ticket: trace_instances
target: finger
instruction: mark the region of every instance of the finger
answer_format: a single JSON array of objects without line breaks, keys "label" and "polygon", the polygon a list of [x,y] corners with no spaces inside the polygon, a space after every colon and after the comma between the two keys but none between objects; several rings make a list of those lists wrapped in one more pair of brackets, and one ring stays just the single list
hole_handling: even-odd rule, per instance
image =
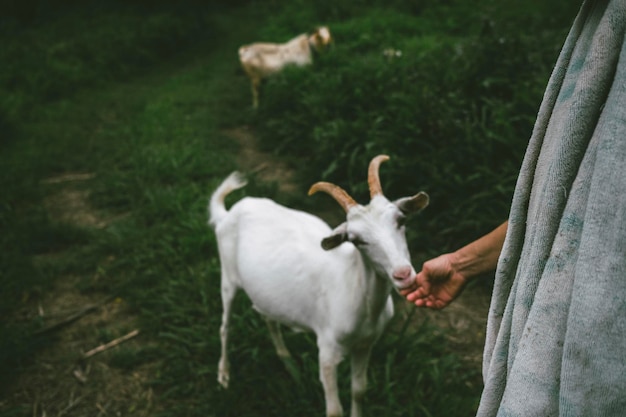
[{"label": "finger", "polygon": [[428,307],[426,303],[428,302],[425,299],[421,298],[414,300],[414,304],[418,307]]},{"label": "finger", "polygon": [[437,310],[446,307],[449,303],[449,301],[443,300],[431,294],[426,296],[412,300],[409,300],[418,307],[425,307],[431,309]]},{"label": "finger", "polygon": [[431,292],[431,284],[427,277],[423,277],[420,279],[416,278],[416,282],[418,286],[419,287],[417,288],[422,290],[423,294],[430,294]]},{"label": "finger", "polygon": [[429,284],[428,275],[422,270],[416,275],[415,280],[415,281],[418,286],[422,286],[427,285]]},{"label": "finger", "polygon": [[416,301],[416,300],[426,298],[427,294],[424,288],[422,287],[421,287],[416,290],[406,295],[407,300],[411,302]]},{"label": "finger", "polygon": [[400,289],[399,292],[402,296],[406,297],[410,294],[416,291],[419,287],[413,286],[410,287],[402,289]]},{"label": "finger", "polygon": [[421,298],[414,301],[414,304],[418,307],[433,309],[434,310],[438,310],[443,308],[446,307],[448,303],[444,301],[430,297],[426,298]]},{"label": "finger", "polygon": [[441,300],[443,299],[438,299],[434,301],[433,305],[433,309],[442,309],[448,305],[449,303],[449,301]]}]

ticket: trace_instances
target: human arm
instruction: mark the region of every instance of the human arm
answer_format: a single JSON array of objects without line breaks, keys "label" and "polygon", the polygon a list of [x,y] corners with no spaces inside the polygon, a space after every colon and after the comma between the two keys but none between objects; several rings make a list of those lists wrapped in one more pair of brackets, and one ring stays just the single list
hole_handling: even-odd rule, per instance
[{"label": "human arm", "polygon": [[435,309],[440,309],[446,306],[456,298],[467,283],[473,278],[483,273],[495,270],[502,248],[506,234],[508,222],[504,222],[491,232],[454,252],[441,255],[424,263],[421,271],[417,274],[414,286],[401,292],[409,301],[420,307],[427,307]]}]

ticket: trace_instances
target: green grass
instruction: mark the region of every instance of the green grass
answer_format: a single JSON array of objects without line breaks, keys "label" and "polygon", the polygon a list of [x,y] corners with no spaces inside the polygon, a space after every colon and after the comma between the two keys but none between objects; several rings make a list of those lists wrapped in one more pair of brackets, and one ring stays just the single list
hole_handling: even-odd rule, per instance
[{"label": "green grass", "polygon": [[[417,264],[427,256],[439,253],[482,234],[505,218],[519,164],[544,85],[574,11],[555,13],[555,5],[533,2],[534,12],[517,0],[502,7],[493,2],[371,2],[276,2],[269,10],[260,4],[239,2],[239,8],[190,1],[177,8],[158,3],[102,6],[70,4],[48,19],[45,14],[24,17],[24,8],[5,18],[0,29],[0,62],[10,63],[0,68],[0,172],[0,246],[0,382],[4,390],[54,336],[32,337],[41,321],[13,321],[16,310],[36,304],[57,280],[79,275],[79,291],[122,297],[138,316],[143,336],[150,346],[122,349],[108,358],[111,366],[129,370],[151,362],[157,371],[151,381],[162,416],[265,416],[322,414],[323,396],[318,377],[314,337],[286,332],[286,343],[296,355],[296,367],[289,372],[275,355],[263,322],[242,294],[236,301],[231,343],[232,385],[227,392],[216,384],[221,307],[215,239],[206,224],[206,199],[219,181],[235,167],[239,146],[221,132],[221,128],[249,124],[260,136],[264,148],[295,164],[303,189],[320,178],[336,181],[364,200],[366,163],[374,154],[389,153],[393,159],[380,169],[386,191],[393,198],[423,189],[431,193],[432,206],[409,225],[410,246]],[[447,345],[442,331],[431,324],[404,332],[399,318],[373,351],[366,411],[371,416],[468,416],[474,413],[481,389],[479,371],[467,367]],[[264,84],[258,113],[251,111],[249,86],[236,61],[236,46],[254,39],[285,39],[322,22],[330,26],[337,43],[309,69],[290,70]],[[90,205],[101,217],[118,219],[102,229],[60,222],[47,211],[45,200],[62,186],[47,184],[41,180],[76,172],[95,174],[91,180],[71,186],[88,192]],[[315,202],[280,195],[274,186],[253,181],[241,194],[266,195],[313,210]],[[347,408],[349,397],[348,365],[340,367],[342,400]],[[385,46],[403,50],[402,58],[389,62],[380,55]],[[0,411],[4,415],[18,414],[18,406]]]},{"label": "green grass", "polygon": [[[367,161],[377,153],[388,153],[393,159],[381,171],[384,187],[392,197],[424,189],[432,196],[426,224],[420,226],[428,242],[411,235],[412,249],[417,253],[451,249],[490,230],[506,219],[519,166],[548,77],[575,12],[575,5],[560,3],[561,13],[555,13],[555,3],[508,1],[503,3],[487,1],[476,3],[454,1],[439,5],[429,2],[417,10],[407,10],[408,6],[355,8],[336,12],[343,16],[331,25],[336,41],[336,47],[306,71],[288,71],[268,82],[256,126],[268,147],[285,156],[308,155],[309,161],[301,176],[308,183],[322,177],[355,190],[360,199],[367,198],[362,174]],[[285,24],[283,14],[279,14],[267,25],[269,34]],[[382,55],[383,49],[391,47],[403,52],[401,57],[389,61]]]}]

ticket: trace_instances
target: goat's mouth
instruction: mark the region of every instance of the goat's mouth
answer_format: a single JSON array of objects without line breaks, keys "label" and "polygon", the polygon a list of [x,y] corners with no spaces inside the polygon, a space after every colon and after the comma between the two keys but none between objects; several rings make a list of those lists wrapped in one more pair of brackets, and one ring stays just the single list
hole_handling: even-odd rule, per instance
[{"label": "goat's mouth", "polygon": [[398,292],[411,288],[415,285],[416,278],[416,274],[411,275],[413,276],[402,278],[393,277],[392,281],[394,287]]},{"label": "goat's mouth", "polygon": [[391,277],[394,287],[399,291],[413,286],[416,279],[416,273],[414,269],[409,265],[405,265],[407,266],[400,267],[396,269],[392,272]]}]

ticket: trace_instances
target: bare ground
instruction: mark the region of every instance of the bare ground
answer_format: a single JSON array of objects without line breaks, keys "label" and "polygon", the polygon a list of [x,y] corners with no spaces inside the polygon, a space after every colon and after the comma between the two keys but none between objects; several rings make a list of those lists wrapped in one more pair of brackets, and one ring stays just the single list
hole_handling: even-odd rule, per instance
[{"label": "bare ground", "polygon": [[[76,416],[122,416],[126,415],[147,416],[157,412],[149,382],[153,377],[156,364],[141,366],[130,372],[108,366],[107,357],[115,347],[86,358],[85,353],[107,342],[123,336],[136,329],[136,319],[127,307],[123,299],[103,299],[101,295],[83,293],[79,290],[81,277],[67,276],[58,280],[52,290],[47,292],[39,302],[31,304],[17,315],[22,319],[31,319],[37,315],[55,333],[56,341],[38,352],[29,368],[17,378],[8,396],[0,402],[0,411],[9,406],[23,405],[32,416],[40,417],[69,415]],[[473,287],[466,290],[455,303],[441,311],[417,310],[411,305],[397,298],[397,312],[418,325],[427,320],[444,329],[452,346],[468,364],[479,369],[481,363],[489,296],[481,287]],[[89,182],[93,177],[93,173],[70,173],[66,175],[42,180],[50,190],[44,204],[54,220],[89,228],[104,228],[119,218],[108,218],[89,205]],[[254,172],[263,181],[278,183],[280,192],[289,193],[297,191],[292,169],[273,155],[259,151],[255,136],[245,126],[222,132],[242,145],[237,161],[241,170]],[[147,343],[140,334],[123,343],[128,348],[138,348]],[[34,260],[42,265],[54,261],[54,255],[46,255]]]},{"label": "bare ground", "polygon": [[[44,324],[43,332],[54,334],[54,342],[38,351],[28,369],[17,377],[9,393],[0,403],[0,411],[7,407],[21,406],[26,408],[27,414],[38,417],[53,416],[120,416],[130,414],[141,416],[151,415],[154,410],[152,390],[147,383],[153,376],[151,365],[141,366],[130,372],[110,367],[105,359],[110,352],[97,353],[85,359],[85,353],[136,329],[136,318],[132,315],[123,299],[118,298],[108,299],[100,294],[80,292],[81,281],[86,277],[66,276],[57,280],[53,288],[43,294],[37,302],[26,303],[24,309],[17,314],[17,319],[31,320],[37,316]],[[89,205],[89,181],[95,176],[90,173],[70,173],[62,176],[46,179],[41,182],[50,189],[44,204],[53,220],[89,228],[104,228],[121,217],[108,218]],[[37,256],[34,261],[44,268],[55,261],[56,254]],[[138,347],[145,342],[139,336],[124,342],[126,347]],[[97,275],[89,278],[96,281]]]}]

